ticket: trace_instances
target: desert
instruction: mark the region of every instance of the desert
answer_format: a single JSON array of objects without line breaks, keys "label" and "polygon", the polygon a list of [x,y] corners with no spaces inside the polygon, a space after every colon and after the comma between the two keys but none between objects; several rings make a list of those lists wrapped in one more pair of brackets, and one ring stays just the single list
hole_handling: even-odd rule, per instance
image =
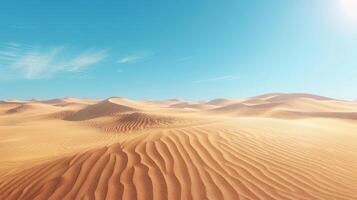
[{"label": "desert", "polygon": [[243,99],[217,99],[197,102],[176,99],[162,100],[134,100],[121,97],[113,97],[106,99],[92,99],[68,98],[48,100],[4,100],[0,102],[0,199],[174,199],[357,199],[357,102],[336,99],[309,94],[295,93],[272,93]]}]

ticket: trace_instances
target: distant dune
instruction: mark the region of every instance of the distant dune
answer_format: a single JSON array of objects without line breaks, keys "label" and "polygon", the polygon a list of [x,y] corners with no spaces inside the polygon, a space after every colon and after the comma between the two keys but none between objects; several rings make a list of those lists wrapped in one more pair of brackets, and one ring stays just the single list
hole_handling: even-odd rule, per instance
[{"label": "distant dune", "polygon": [[63,99],[19,101],[15,100],[0,101],[0,199],[138,199],[357,199],[357,101],[346,101],[308,94],[295,94],[273,93],[244,99],[216,99],[205,102],[196,102],[173,99],[169,100],[132,100],[120,97],[114,97],[102,100],[67,98]]},{"label": "distant dune", "polygon": [[223,106],[235,103],[236,102],[235,100],[225,99],[219,98],[221,99],[215,99],[207,102],[207,104],[212,105],[219,106]]},{"label": "distant dune", "polygon": [[177,104],[170,105],[171,108],[175,108],[190,109],[194,109],[203,110],[212,108],[212,106],[207,104],[198,103],[182,102],[181,103],[177,103]]},{"label": "distant dune", "polygon": [[15,113],[24,112],[33,108],[35,106],[24,104],[23,105],[19,105],[6,111],[6,114],[13,114]]},{"label": "distant dune", "polygon": [[66,120],[79,121],[91,119],[104,116],[108,116],[113,115],[118,113],[122,113],[130,111],[135,111],[136,109],[131,107],[114,102],[109,99],[100,102],[93,105],[90,105],[80,110],[72,115],[65,118]]},{"label": "distant dune", "polygon": [[284,119],[313,117],[330,118],[355,119],[357,114],[356,103],[351,101],[343,101],[320,96],[308,94],[279,94],[273,93],[247,99],[237,103],[233,102],[229,104],[215,108],[211,110],[214,113],[226,114],[245,117],[250,116],[271,117]]}]

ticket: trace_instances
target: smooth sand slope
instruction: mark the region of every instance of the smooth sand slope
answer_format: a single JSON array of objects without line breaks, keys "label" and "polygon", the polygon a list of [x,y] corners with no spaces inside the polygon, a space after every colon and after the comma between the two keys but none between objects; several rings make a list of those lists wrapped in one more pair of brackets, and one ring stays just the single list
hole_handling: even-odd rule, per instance
[{"label": "smooth sand slope", "polygon": [[0,101],[0,199],[357,199],[357,102],[344,101],[306,94],[285,94],[275,93],[240,100],[218,99],[207,102],[186,102],[181,100],[149,101],[138,101],[115,97],[100,101],[67,98],[44,101]]}]

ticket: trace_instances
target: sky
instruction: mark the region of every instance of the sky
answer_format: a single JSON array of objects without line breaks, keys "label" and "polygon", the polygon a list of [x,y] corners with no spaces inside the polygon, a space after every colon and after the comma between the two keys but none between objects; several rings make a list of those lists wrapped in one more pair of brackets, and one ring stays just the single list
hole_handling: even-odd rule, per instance
[{"label": "sky", "polygon": [[273,92],[295,92],[310,93],[342,99],[357,100],[357,0],[248,0],[228,0],[224,1],[202,0],[190,1],[186,0],[174,1],[154,0],[150,1],[138,0],[118,0],[96,1],[72,0],[53,1],[39,0],[2,0],[0,10],[0,99],[46,99],[66,97],[93,98],[107,98],[113,96],[122,96],[135,99],[158,99],[177,98],[195,100],[203,100],[217,98],[240,98]]}]

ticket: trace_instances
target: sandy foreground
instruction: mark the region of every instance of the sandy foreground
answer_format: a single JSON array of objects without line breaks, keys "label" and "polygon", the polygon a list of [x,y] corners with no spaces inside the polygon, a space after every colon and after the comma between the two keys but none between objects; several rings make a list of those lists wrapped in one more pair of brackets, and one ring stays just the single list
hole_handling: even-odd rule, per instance
[{"label": "sandy foreground", "polygon": [[332,199],[357,199],[357,102],[332,99],[308,94],[276,94],[264,95],[241,100],[216,99],[208,102],[191,102],[173,99],[160,101],[136,100],[115,97],[104,100],[97,100],[68,98],[45,101],[0,101],[0,199],[157,199]]}]

